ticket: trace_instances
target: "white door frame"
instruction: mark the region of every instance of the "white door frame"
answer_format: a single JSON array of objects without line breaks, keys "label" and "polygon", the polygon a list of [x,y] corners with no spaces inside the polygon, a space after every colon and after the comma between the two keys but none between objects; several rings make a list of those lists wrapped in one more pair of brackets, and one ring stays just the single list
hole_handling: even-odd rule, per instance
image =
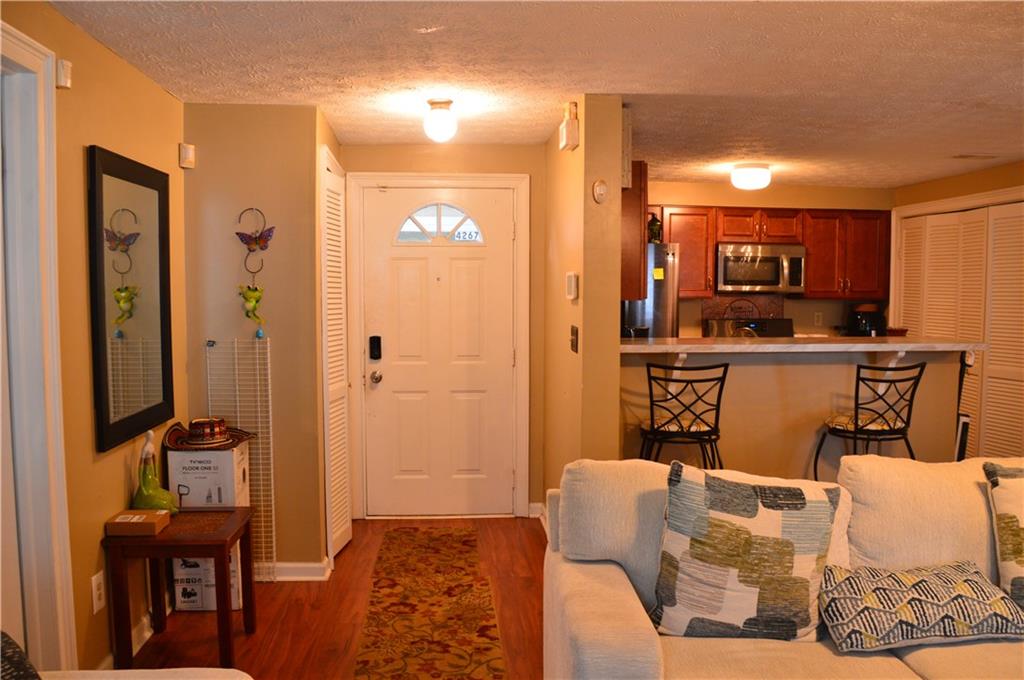
[{"label": "white door frame", "polygon": [[11,221],[6,223],[7,279],[15,294],[10,296],[8,310],[12,433],[14,455],[27,640],[32,661],[43,669],[74,669],[78,668],[74,616],[63,431],[58,293],[55,140],[55,58],[53,52],[3,22],[2,47],[4,70],[14,70],[14,97],[4,97],[4,116],[16,126],[33,134],[12,136],[6,153],[17,160],[8,167],[9,192],[3,196],[4,208]]},{"label": "white door frame", "polygon": [[348,361],[350,380],[350,448],[353,466],[353,517],[365,517],[367,508],[364,386],[365,352],[363,270],[364,242],[363,236],[364,210],[363,191],[384,187],[401,188],[482,188],[512,189],[513,193],[513,346],[515,360],[513,370],[513,511],[515,516],[529,516],[529,452],[530,354],[529,350],[530,328],[530,217],[529,174],[353,173],[347,174],[348,295],[349,324]]}]

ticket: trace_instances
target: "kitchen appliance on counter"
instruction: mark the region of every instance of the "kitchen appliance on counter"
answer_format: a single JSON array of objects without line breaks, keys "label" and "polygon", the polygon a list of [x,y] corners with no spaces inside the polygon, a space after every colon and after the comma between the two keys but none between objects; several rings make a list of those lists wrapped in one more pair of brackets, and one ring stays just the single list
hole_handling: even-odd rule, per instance
[{"label": "kitchen appliance on counter", "polygon": [[801,245],[782,245],[747,243],[719,243],[717,249],[717,292],[774,292],[787,294],[804,293],[806,249]]},{"label": "kitchen appliance on counter", "polygon": [[885,316],[877,304],[871,303],[854,304],[848,310],[846,327],[844,332],[845,336],[887,336],[887,324]]},{"label": "kitchen appliance on counter", "polygon": [[678,257],[679,245],[674,243],[647,243],[647,298],[639,300],[627,300],[622,302],[622,327],[620,336],[624,338],[637,337],[678,337]]},{"label": "kitchen appliance on counter", "polygon": [[793,319],[785,318],[770,318],[768,319],[704,319],[702,331],[704,337],[794,337]]}]

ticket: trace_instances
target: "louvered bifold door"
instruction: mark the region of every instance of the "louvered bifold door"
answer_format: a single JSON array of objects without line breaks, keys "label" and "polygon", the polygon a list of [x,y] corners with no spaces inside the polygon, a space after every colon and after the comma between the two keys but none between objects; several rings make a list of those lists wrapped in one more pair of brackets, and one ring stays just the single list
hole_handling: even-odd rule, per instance
[{"label": "louvered bifold door", "polygon": [[1024,313],[1024,203],[989,207],[990,258],[987,315],[987,337],[989,348],[985,360],[982,402],[983,424],[980,435],[979,454],[986,456],[1019,456],[1024,449]]},{"label": "louvered bifold door", "polygon": [[[959,284],[957,294],[957,340],[965,342],[983,342],[985,337],[987,273],[987,230],[988,208],[958,213],[959,223],[959,243],[957,250],[959,261]],[[972,425],[968,431],[967,455],[972,456],[978,455],[979,435],[985,423],[980,411],[985,357],[984,352],[976,352],[974,365],[968,369],[965,378],[960,407],[960,411],[970,416]]]},{"label": "louvered bifold door", "polygon": [[346,351],[346,258],[344,197],[345,185],[343,176],[328,166],[326,152],[321,164],[321,219],[322,241],[321,245],[322,361],[324,393],[324,422],[325,480],[328,558],[332,559],[352,537],[349,451],[348,446],[348,381]]},{"label": "louvered bifold door", "polygon": [[959,256],[960,227],[958,213],[930,215],[926,218],[926,240],[925,267],[928,286],[924,288],[924,300],[923,337],[953,340],[957,338],[959,291],[960,285]]},{"label": "louvered bifold door", "polygon": [[921,337],[923,333],[923,295],[926,285],[924,264],[925,252],[925,228],[926,218],[922,216],[902,220],[900,228],[901,236],[899,250],[902,267],[901,278],[902,276],[901,294],[899,300],[900,324],[908,330],[908,336]]}]

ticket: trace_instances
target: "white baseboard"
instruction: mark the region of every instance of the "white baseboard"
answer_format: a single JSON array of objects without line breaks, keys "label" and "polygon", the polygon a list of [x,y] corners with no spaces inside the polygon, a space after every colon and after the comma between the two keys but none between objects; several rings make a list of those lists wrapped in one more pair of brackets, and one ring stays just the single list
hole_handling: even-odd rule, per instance
[{"label": "white baseboard", "polygon": [[531,502],[529,505],[529,517],[534,518],[543,518],[546,514],[545,510],[546,510],[545,504],[541,502]]},{"label": "white baseboard", "polygon": [[332,572],[333,562],[325,557],[321,562],[275,562],[276,581],[321,581],[328,580]]},{"label": "white baseboard", "polygon": [[[132,650],[133,656],[138,653],[141,648],[152,636],[154,632],[151,625],[151,618],[149,614],[145,614],[136,625],[132,628]],[[114,666],[112,653],[106,655],[95,670],[113,670]],[[166,611],[170,612],[169,607]]]}]

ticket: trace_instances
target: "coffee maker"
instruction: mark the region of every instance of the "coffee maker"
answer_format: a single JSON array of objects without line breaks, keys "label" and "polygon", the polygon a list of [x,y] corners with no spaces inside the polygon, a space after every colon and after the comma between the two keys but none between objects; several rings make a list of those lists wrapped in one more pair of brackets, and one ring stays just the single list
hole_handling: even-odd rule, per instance
[{"label": "coffee maker", "polygon": [[872,303],[859,303],[850,306],[847,313],[847,319],[845,335],[850,336],[885,336],[887,325],[885,317],[878,304]]}]

